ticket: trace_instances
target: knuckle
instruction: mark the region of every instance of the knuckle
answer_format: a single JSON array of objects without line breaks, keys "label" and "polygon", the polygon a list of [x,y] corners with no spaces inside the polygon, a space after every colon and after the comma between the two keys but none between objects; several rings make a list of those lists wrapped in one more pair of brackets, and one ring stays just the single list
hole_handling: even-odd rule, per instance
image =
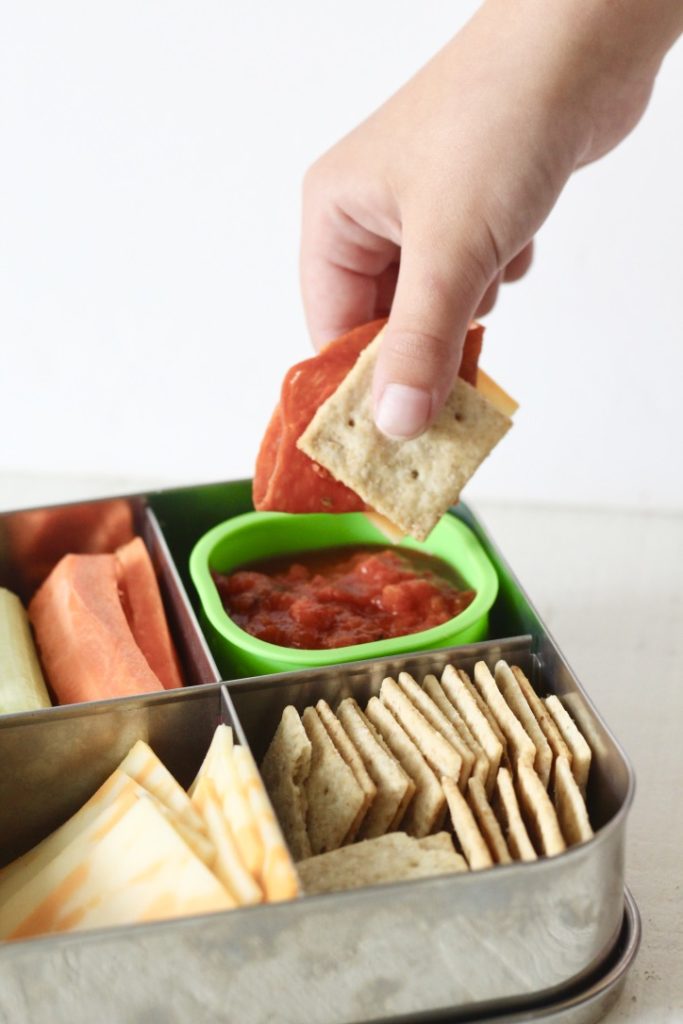
[{"label": "knuckle", "polygon": [[414,383],[418,386],[434,386],[441,376],[449,373],[455,358],[455,339],[424,331],[398,326],[389,329],[384,349],[384,367],[389,370],[393,379],[406,382]]}]

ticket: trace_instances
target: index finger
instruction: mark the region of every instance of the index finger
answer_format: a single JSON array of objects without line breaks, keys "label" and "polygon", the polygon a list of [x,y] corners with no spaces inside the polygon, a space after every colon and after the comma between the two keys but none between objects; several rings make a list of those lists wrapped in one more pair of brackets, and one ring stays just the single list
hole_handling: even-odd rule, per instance
[{"label": "index finger", "polygon": [[300,260],[300,279],[306,319],[313,343],[318,347],[359,325],[375,318],[380,307],[386,304],[386,284],[398,259],[399,247],[394,243],[368,230],[334,204],[321,204],[304,198]]}]

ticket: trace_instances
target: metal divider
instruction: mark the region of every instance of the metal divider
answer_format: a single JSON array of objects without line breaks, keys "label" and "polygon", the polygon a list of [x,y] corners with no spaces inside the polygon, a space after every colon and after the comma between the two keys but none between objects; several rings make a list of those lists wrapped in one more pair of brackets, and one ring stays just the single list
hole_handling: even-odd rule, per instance
[{"label": "metal divider", "polygon": [[154,512],[147,506],[141,525],[143,538],[150,552],[160,586],[170,629],[175,640],[187,683],[191,685],[220,682],[221,676],[177,569],[162,529]]}]

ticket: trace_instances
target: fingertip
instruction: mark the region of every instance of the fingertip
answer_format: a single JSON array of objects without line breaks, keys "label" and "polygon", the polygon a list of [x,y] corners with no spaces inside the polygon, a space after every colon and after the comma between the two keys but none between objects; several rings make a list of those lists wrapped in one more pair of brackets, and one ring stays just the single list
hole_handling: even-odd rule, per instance
[{"label": "fingertip", "polygon": [[429,424],[432,407],[432,397],[428,390],[400,383],[390,382],[382,386],[374,409],[375,422],[379,430],[392,440],[409,440],[422,434]]}]

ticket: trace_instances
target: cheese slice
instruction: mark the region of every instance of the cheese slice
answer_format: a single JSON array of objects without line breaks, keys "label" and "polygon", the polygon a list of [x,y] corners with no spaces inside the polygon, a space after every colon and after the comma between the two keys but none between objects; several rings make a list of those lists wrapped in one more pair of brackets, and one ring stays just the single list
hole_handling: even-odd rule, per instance
[{"label": "cheese slice", "polygon": [[196,832],[205,832],[205,826],[201,817],[193,806],[189,797],[174,777],[149,746],[143,740],[138,740],[131,749],[119,766],[119,770],[130,777],[172,812],[186,826]]},{"label": "cheese slice", "polygon": [[119,797],[125,791],[134,793],[140,788],[127,775],[116,769],[89,800],[68,820],[29,851],[6,866],[0,874],[0,905],[6,903],[12,895],[37,874],[81,833],[89,828]]},{"label": "cheese slice", "polygon": [[404,530],[399,527],[386,517],[376,511],[368,509],[363,513],[371,524],[377,528],[392,544],[397,544],[401,542],[406,535]]},{"label": "cheese slice", "polygon": [[477,370],[476,389],[482,395],[500,412],[504,415],[510,417],[518,410],[519,404],[479,367]]},{"label": "cheese slice", "polygon": [[121,794],[86,831],[82,833],[37,875],[0,908],[0,937],[18,939],[48,933],[72,931],[119,924],[129,924],[228,909],[235,906],[235,901],[216,877],[192,851],[160,812],[153,798],[128,791]]}]

